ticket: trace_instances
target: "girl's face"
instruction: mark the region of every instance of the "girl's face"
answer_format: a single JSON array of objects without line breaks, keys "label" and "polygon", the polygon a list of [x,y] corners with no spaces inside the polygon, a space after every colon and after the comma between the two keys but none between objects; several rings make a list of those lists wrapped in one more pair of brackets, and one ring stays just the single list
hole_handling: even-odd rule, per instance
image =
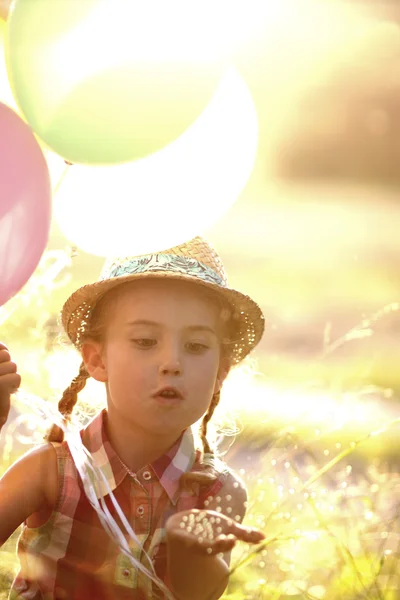
[{"label": "girl's face", "polygon": [[[124,287],[109,304],[104,343],[87,342],[83,347],[84,359],[89,365],[92,376],[107,383],[109,418],[124,419],[125,423],[154,433],[177,435],[200,418],[206,412],[214,393],[218,391],[229,369],[228,365],[220,359],[220,327],[219,308],[198,292],[197,287],[180,281],[146,280]],[[161,398],[156,394],[164,387],[176,388],[182,396],[178,399]]]}]

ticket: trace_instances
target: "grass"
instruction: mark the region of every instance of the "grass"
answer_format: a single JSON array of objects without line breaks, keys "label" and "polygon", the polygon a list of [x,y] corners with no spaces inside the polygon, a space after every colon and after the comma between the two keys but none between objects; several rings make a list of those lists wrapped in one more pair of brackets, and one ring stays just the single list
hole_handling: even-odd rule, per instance
[{"label": "grass", "polygon": [[[261,527],[269,537],[256,550],[237,548],[230,584],[225,598],[245,598],[249,600],[300,599],[353,600],[363,598],[370,600],[393,600],[400,597],[400,492],[398,484],[398,472],[391,472],[388,464],[368,461],[353,463],[352,458],[358,444],[352,445],[336,453],[329,461],[313,443],[305,443],[290,434],[280,449],[274,444],[263,454],[256,472],[248,474],[247,481],[251,499],[246,521],[249,525]],[[390,427],[389,423],[379,434],[383,440]]]},{"label": "grass", "polygon": [[13,580],[18,570],[18,563],[16,555],[16,545],[19,534],[19,530],[17,530],[0,550],[1,561],[0,562],[0,600],[6,600]]}]

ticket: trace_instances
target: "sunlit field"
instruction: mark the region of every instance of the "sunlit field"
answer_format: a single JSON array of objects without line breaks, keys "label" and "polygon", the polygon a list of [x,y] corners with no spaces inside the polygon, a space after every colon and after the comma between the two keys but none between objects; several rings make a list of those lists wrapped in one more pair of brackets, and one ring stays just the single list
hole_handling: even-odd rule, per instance
[{"label": "sunlit field", "polygon": [[[301,2],[274,1],[262,27],[237,58],[237,64],[252,93],[260,124],[258,156],[249,182],[232,208],[203,234],[214,244],[225,265],[230,285],[254,297],[267,316],[264,339],[247,361],[229,374],[210,430],[224,459],[246,482],[249,498],[245,523],[263,529],[267,539],[256,548],[240,544],[233,551],[230,582],[224,600],[400,600],[400,257],[399,148],[400,117],[400,32],[394,3]],[[0,340],[8,345],[23,377],[21,391],[14,397],[10,417],[0,436],[0,475],[33,444],[40,444],[51,422],[44,417],[77,372],[80,358],[63,334],[57,317],[64,301],[74,289],[99,277],[103,261],[74,247],[54,221],[47,250],[29,283],[0,309]],[[0,551],[0,600],[5,599],[18,567],[15,551],[18,530]],[[76,409],[82,426],[105,403],[103,387],[89,380]],[[200,209],[188,201],[187,212]]]},{"label": "sunlit field", "polygon": [[[230,584],[224,597],[241,599],[300,598],[314,599],[359,598],[390,600],[398,598],[400,588],[398,559],[400,494],[398,453],[399,449],[399,404],[396,391],[399,385],[395,353],[397,346],[395,336],[387,336],[386,348],[378,334],[388,318],[393,326],[397,321],[398,304],[392,301],[335,339],[325,326],[321,334],[320,348],[308,353],[280,349],[270,330],[270,348],[257,354],[232,373],[225,385],[220,406],[215,415],[215,428],[225,433],[219,448],[228,463],[237,470],[248,486],[249,500],[246,522],[265,531],[268,539],[255,549],[240,544],[234,551]],[[48,425],[37,411],[41,398],[54,407],[61,392],[75,375],[80,357],[66,341],[50,310],[52,294],[70,286],[70,255],[61,251],[46,258],[26,289],[2,309],[2,338],[10,345],[23,377],[22,395],[15,398],[12,417],[1,438],[2,471],[34,443],[41,443]],[[1,550],[1,582],[4,599],[18,566],[15,555],[17,532]],[[104,393],[100,385],[91,381],[82,393],[78,413],[82,424],[104,403]],[[53,282],[41,283],[58,259],[61,271]],[[378,379],[375,365],[389,365],[380,370]],[[371,363],[371,348],[376,350]],[[339,321],[330,328],[342,326]]]}]

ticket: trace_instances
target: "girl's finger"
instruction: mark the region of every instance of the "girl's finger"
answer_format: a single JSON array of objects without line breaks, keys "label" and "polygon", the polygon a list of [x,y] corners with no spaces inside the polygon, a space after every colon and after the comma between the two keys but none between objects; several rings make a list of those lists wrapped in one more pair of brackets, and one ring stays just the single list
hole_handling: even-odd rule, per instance
[{"label": "girl's finger", "polygon": [[224,527],[224,534],[232,534],[239,539],[251,543],[256,543],[264,539],[265,539],[265,535],[259,530],[245,526],[236,522],[231,518],[223,514],[212,511],[208,511],[206,516],[214,517],[216,523],[217,523]]},{"label": "girl's finger", "polygon": [[237,538],[243,541],[250,543],[256,543],[260,542],[265,539],[265,534],[259,530],[245,527],[240,527],[240,529],[235,530],[234,534],[235,534]]},{"label": "girl's finger", "polygon": [[248,527],[241,524],[237,523],[231,519],[226,519],[227,523],[227,527],[225,533],[232,534],[239,539],[246,542],[251,543],[256,543],[264,539],[265,539],[265,534],[259,530],[254,528]]},{"label": "girl's finger", "polygon": [[235,535],[231,533],[227,535],[222,534],[217,537],[211,544],[206,541],[205,543],[206,547],[206,552],[210,555],[221,553],[225,553],[233,549],[237,541],[245,541],[249,543],[257,543],[265,539],[265,535],[261,532],[257,530],[252,530],[246,533],[247,537],[244,536],[240,537]]},{"label": "girl's finger", "polygon": [[227,535],[221,535],[213,540],[208,539],[205,537],[188,534],[182,531],[182,532],[175,532],[175,539],[179,539],[184,544],[188,550],[194,551],[202,555],[208,555],[212,556],[221,552],[224,553],[230,551],[234,546],[237,540],[235,536],[231,534]]},{"label": "girl's finger", "polygon": [[0,376],[3,376],[9,374],[16,373],[17,371],[17,367],[16,363],[9,361],[7,362],[0,362]]},{"label": "girl's finger", "polygon": [[[10,373],[1,376],[0,390],[8,389],[8,393],[12,393],[17,390],[20,386],[21,382],[21,376],[17,373]],[[0,393],[1,396],[1,390]]]},{"label": "girl's finger", "polygon": [[225,552],[231,550],[235,545],[238,539],[237,537],[232,534],[228,534],[228,535],[221,534],[221,535],[217,537],[214,543],[217,552]]},{"label": "girl's finger", "polygon": [[10,401],[9,396],[5,398],[0,395],[0,430],[5,423],[6,423],[10,408]]},{"label": "girl's finger", "polygon": [[11,360],[11,358],[7,348],[0,344],[0,363],[5,362],[7,362]]}]

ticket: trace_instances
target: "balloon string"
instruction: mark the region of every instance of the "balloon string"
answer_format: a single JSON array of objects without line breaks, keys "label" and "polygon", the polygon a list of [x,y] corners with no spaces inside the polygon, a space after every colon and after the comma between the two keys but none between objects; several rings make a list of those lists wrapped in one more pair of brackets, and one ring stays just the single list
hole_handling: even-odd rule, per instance
[{"label": "balloon string", "polygon": [[[72,418],[71,423],[66,424],[63,416],[56,407],[38,397],[19,390],[15,395],[16,400],[28,408],[43,420],[49,419],[63,430],[73,460],[83,484],[83,488],[86,496],[91,505],[96,512],[106,532],[132,564],[132,566],[149,578],[164,594],[165,600],[176,600],[175,596],[157,575],[151,559],[143,547],[139,539],[129,523],[118,503],[102,470],[97,464],[95,459],[83,444],[79,431],[79,424],[76,418]],[[122,531],[110,512],[104,499],[105,495],[109,496],[122,524]],[[138,549],[143,552],[150,566],[150,570],[135,556],[129,542],[129,538]]]},{"label": "balloon string", "polygon": [[54,198],[57,194],[62,183],[69,169],[72,165],[73,164],[66,161],[65,162],[65,166],[57,183],[54,187],[53,190],[53,201],[54,199]]}]

